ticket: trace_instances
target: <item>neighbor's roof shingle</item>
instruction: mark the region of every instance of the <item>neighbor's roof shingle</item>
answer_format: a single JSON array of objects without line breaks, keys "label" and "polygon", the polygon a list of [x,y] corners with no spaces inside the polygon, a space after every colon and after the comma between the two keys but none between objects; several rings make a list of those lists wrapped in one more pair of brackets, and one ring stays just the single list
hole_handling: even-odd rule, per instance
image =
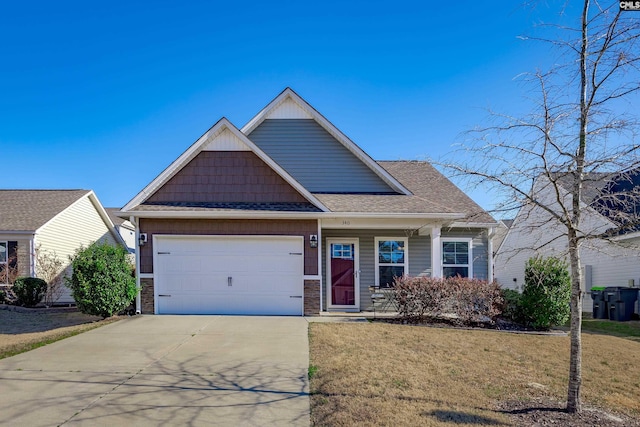
[{"label": "neighbor's roof shingle", "polygon": [[332,211],[337,212],[405,213],[458,213],[465,214],[465,221],[484,223],[492,223],[496,221],[462,191],[427,162],[419,161],[379,161],[378,163],[403,185],[413,193],[413,195],[378,195],[356,194],[313,194]]},{"label": "neighbor's roof shingle", "polygon": [[87,190],[0,190],[0,231],[35,231],[76,201],[90,192]]}]

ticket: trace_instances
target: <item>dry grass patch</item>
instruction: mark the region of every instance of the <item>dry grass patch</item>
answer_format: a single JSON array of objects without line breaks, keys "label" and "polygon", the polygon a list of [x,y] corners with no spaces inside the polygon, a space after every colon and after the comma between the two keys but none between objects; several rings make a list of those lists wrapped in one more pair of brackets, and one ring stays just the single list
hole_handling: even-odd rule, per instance
[{"label": "dry grass patch", "polygon": [[[509,400],[525,400],[546,397],[564,399],[568,377],[569,337],[514,334],[492,331],[447,329],[380,323],[362,324],[312,323],[310,331],[310,363],[315,371],[311,378],[312,422],[316,425],[509,425],[509,419],[495,408],[498,402]],[[640,343],[609,336],[584,334],[583,339],[583,395],[585,402],[636,417],[640,415]]]}]

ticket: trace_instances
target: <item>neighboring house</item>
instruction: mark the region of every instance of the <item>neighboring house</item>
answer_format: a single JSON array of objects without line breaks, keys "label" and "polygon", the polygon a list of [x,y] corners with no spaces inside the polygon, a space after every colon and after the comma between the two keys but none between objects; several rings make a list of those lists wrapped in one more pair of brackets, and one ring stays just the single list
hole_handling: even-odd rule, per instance
[{"label": "neighboring house", "polygon": [[359,311],[372,309],[370,286],[390,287],[396,275],[460,275],[486,279],[492,276],[492,249],[488,237],[496,221],[427,162],[407,161],[375,161],[291,89],[287,88],[240,130],[223,117],[137,195],[118,214],[133,219],[144,245],[136,251],[141,292],[137,307],[144,313],[178,313],[312,315],[324,311]]},{"label": "neighboring house", "polygon": [[[70,263],[69,258],[80,246],[86,246],[95,241],[106,241],[114,244],[123,242],[93,191],[87,190],[0,190],[0,285],[8,286],[11,279],[17,276],[27,276],[38,277],[37,252],[42,251],[56,256],[62,261],[67,272]],[[65,288],[57,303],[73,303],[69,290]]]},{"label": "neighboring house", "polygon": [[136,243],[135,238],[136,240],[135,228],[133,224],[128,220],[117,216],[117,212],[121,210],[118,208],[105,208],[106,211],[125,244],[130,253],[134,253],[135,251]]},{"label": "neighboring house", "polygon": [[[566,229],[552,220],[550,214],[538,206],[526,205],[521,208],[516,217],[496,255],[494,272],[497,281],[504,287],[521,291],[524,284],[524,270],[526,261],[535,255],[556,256],[568,260]],[[599,238],[584,241],[581,250],[584,295],[583,302],[583,311],[591,311],[592,301],[588,292],[592,286],[631,286],[638,287],[640,283],[640,246],[640,233],[632,229],[608,238]],[[587,175],[584,185],[583,196],[581,229],[585,235],[598,235],[620,229],[621,223],[617,220],[621,211],[605,206],[612,198],[609,190],[628,178],[621,179],[621,175],[591,173]],[[560,205],[556,201],[555,190],[546,177],[540,177],[534,184],[532,190],[536,196],[537,200],[557,211]],[[571,201],[566,180],[560,179],[561,200],[568,205]]]},{"label": "neighboring house", "polygon": [[504,220],[499,220],[494,232],[493,236],[493,240],[494,258],[501,246],[509,230],[513,223],[513,219],[502,219]]}]

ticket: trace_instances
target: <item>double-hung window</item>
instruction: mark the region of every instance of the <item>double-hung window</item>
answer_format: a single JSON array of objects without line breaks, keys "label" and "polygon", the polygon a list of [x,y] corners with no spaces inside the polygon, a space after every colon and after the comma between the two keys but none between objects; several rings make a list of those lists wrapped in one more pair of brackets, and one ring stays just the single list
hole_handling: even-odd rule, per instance
[{"label": "double-hung window", "polygon": [[394,277],[401,277],[408,274],[408,243],[406,238],[383,238],[377,237],[375,240],[375,256],[376,264],[375,277],[376,285],[382,288],[388,288],[393,286]]},{"label": "double-hung window", "polygon": [[454,277],[458,276],[468,278],[473,277],[472,266],[472,238],[450,238],[442,240],[442,257],[443,277]]}]

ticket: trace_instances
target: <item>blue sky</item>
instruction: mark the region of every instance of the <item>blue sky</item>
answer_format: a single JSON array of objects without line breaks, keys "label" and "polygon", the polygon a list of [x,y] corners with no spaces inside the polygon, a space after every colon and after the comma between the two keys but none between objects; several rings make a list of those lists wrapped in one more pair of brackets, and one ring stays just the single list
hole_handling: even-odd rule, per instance
[{"label": "blue sky", "polygon": [[[0,150],[5,168],[1,188],[93,188],[104,206],[123,206],[223,115],[240,127],[289,85],[376,160],[437,158],[452,150],[462,133],[485,121],[487,108],[513,113],[521,110],[524,87],[513,78],[548,62],[547,47],[518,39],[541,20],[557,20],[558,4],[542,4],[532,10],[513,1],[471,2],[284,1],[280,2],[155,1],[151,2],[5,2],[0,19],[0,37],[3,41],[0,59]],[[481,191],[471,191],[471,196],[485,208],[491,208],[492,198]]]}]

